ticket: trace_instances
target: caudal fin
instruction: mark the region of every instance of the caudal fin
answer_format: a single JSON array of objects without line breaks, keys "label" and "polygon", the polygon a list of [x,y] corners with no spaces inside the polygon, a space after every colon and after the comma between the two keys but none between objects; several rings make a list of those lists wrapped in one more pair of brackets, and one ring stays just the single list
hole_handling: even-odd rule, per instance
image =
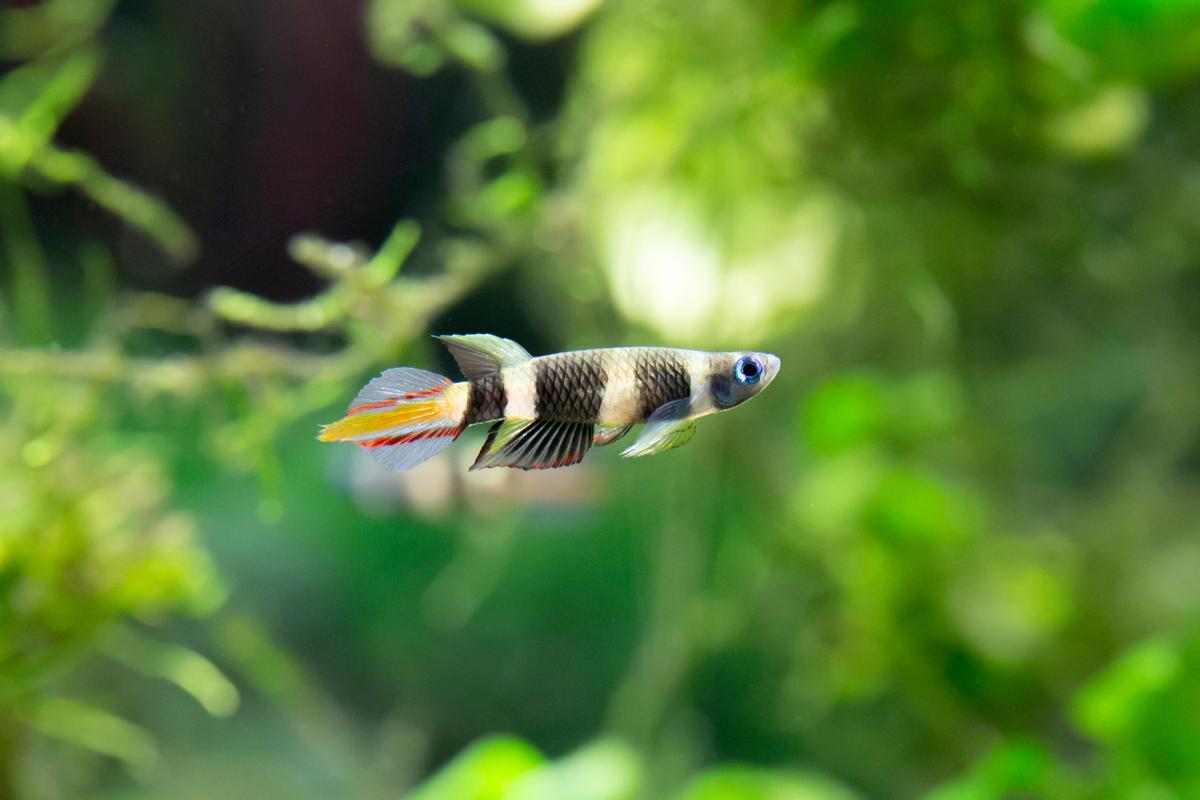
[{"label": "caudal fin", "polygon": [[413,368],[393,368],[369,382],[356,397],[344,418],[323,427],[318,437],[319,441],[342,441],[354,443],[370,452],[381,463],[391,470],[407,470],[428,459],[443,449],[459,435],[463,428],[460,410],[456,413],[447,390],[454,384],[447,378],[429,371]]}]

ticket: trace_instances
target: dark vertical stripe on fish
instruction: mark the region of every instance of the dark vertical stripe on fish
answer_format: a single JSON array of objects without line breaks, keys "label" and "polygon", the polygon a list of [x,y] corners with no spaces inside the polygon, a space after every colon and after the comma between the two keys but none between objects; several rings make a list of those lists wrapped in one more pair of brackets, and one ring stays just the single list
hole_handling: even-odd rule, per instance
[{"label": "dark vertical stripe on fish", "polygon": [[467,407],[464,416],[464,424],[471,424],[504,418],[507,401],[507,394],[502,374],[496,373],[479,379],[470,381]]},{"label": "dark vertical stripe on fish", "polygon": [[649,417],[657,407],[673,400],[689,397],[691,393],[690,371],[684,359],[671,352],[649,350],[638,354],[635,363],[635,379],[639,405],[638,409],[639,419],[643,421]]},{"label": "dark vertical stripe on fish", "polygon": [[592,423],[598,420],[608,376],[601,363],[601,357],[598,353],[585,351],[542,357],[534,360],[536,390],[537,394],[536,412],[539,419]]}]

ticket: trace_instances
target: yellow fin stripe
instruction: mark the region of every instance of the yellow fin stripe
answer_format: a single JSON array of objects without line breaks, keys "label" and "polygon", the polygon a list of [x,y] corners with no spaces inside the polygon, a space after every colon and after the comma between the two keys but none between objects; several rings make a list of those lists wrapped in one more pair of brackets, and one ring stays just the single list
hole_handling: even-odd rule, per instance
[{"label": "yellow fin stripe", "polygon": [[412,402],[403,403],[394,408],[381,411],[355,414],[323,427],[318,437],[319,441],[346,441],[379,433],[403,426],[413,425],[437,420],[443,415],[445,404],[440,401]]}]

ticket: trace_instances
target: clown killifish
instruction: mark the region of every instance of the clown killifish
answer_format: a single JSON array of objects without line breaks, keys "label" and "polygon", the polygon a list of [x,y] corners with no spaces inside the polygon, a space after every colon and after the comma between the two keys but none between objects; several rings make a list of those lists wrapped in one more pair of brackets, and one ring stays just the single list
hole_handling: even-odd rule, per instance
[{"label": "clown killifish", "polygon": [[470,424],[493,423],[471,470],[495,466],[545,470],[579,463],[591,446],[609,445],[628,433],[634,424],[646,423],[635,442],[621,453],[625,456],[652,455],[687,443],[696,431],[694,419],[739,405],[763,390],[777,375],[781,361],[773,354],[749,352],[709,352],[657,347],[630,347],[583,350],[533,357],[514,341],[487,334],[439,336],[468,380],[456,383],[431,371],[406,367],[388,369],[361,389],[343,419],[322,427],[319,440],[351,442],[371,452],[387,469],[408,470],[442,450]]}]

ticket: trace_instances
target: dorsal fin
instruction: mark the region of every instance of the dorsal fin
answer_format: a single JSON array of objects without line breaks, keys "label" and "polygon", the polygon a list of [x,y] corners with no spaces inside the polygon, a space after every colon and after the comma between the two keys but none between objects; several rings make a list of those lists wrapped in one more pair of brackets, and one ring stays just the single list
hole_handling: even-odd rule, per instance
[{"label": "dorsal fin", "polygon": [[468,380],[475,380],[492,375],[507,367],[513,366],[533,358],[528,352],[514,341],[487,334],[471,334],[469,335],[440,335],[435,337],[443,342]]}]

